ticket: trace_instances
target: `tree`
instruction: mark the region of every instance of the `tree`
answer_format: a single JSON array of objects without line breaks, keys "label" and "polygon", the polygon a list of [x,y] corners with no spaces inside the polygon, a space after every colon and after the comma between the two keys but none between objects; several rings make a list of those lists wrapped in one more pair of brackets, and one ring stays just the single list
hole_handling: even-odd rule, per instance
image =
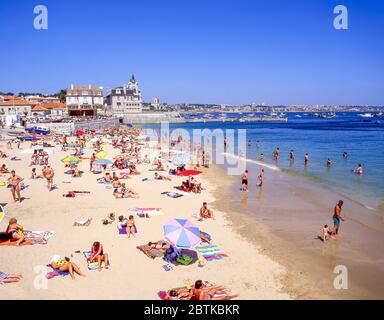
[{"label": "tree", "polygon": [[58,94],[58,97],[62,103],[65,103],[66,99],[67,91],[62,89]]}]

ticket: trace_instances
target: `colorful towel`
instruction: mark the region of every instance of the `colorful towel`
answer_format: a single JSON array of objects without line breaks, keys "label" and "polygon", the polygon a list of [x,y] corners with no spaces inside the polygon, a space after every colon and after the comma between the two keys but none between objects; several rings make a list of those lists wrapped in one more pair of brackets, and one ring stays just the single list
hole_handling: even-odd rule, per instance
[{"label": "colorful towel", "polygon": [[[98,270],[98,263],[96,262],[89,263],[88,261],[88,257],[91,255],[91,251],[83,251],[83,254],[86,260],[87,264],[88,270]],[[104,262],[103,261],[101,267],[104,268],[105,268]],[[110,266],[110,262],[108,260],[108,267]]]},{"label": "colorful towel", "polygon": [[[11,239],[13,240],[0,241],[0,246],[16,246],[16,242],[18,241]],[[21,243],[20,246],[28,245],[32,245],[34,243],[31,240],[27,239]]]},{"label": "colorful towel", "polygon": [[49,267],[53,269],[53,271],[47,273],[46,276],[47,279],[51,279],[57,276],[65,276],[69,275],[69,272],[62,271],[55,269],[54,270],[50,264],[48,264],[47,267]]},{"label": "colorful towel", "polygon": [[24,233],[26,239],[30,240],[34,243],[32,244],[47,244],[48,240],[52,237],[54,236],[54,231],[29,231],[25,230]]},{"label": "colorful towel", "polygon": [[138,217],[143,217],[147,215],[150,216],[148,217],[164,215],[164,212],[160,209],[162,208],[135,208],[136,215],[140,216]]},{"label": "colorful towel", "polygon": [[152,259],[165,257],[164,256],[165,251],[161,249],[157,249],[149,246],[147,245],[140,245],[142,246],[137,246],[137,249],[144,253],[147,256]]},{"label": "colorful towel", "polygon": [[227,255],[222,253],[220,249],[217,245],[208,245],[206,246],[198,246],[195,248],[207,261],[220,260],[226,257],[228,257]]}]

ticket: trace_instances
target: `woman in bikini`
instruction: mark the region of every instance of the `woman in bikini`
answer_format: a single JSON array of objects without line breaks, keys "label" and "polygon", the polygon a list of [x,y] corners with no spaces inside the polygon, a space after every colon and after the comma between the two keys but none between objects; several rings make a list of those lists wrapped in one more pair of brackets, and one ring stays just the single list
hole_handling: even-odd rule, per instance
[{"label": "woman in bikini", "polygon": [[10,239],[16,240],[16,246],[19,246],[25,239],[25,237],[23,233],[23,228],[21,225],[17,224],[17,219],[13,218],[12,217],[9,221],[9,223],[6,230],[6,234],[8,234]]},{"label": "woman in bikini", "polygon": [[58,256],[54,256],[51,261],[51,265],[54,270],[59,270],[63,272],[69,272],[71,276],[72,279],[75,280],[75,276],[74,275],[75,273],[81,276],[85,277],[85,274],[83,274],[78,266],[67,257],[66,256],[63,260]]}]

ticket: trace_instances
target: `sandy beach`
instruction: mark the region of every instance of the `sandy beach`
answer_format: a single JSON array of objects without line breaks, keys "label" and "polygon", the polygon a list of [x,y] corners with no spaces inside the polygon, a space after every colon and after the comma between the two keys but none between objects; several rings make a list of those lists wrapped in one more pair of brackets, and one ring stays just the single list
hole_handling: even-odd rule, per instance
[{"label": "sandy beach", "polygon": [[[218,206],[212,206],[213,202],[222,201],[217,197],[231,184],[231,180],[223,176],[218,178],[222,169],[213,166],[206,170],[198,177],[204,189],[201,194],[191,193],[179,198],[171,198],[160,193],[167,191],[172,191],[174,186],[180,184],[184,177],[173,176],[171,181],[142,181],[143,177],[153,179],[153,172],[149,171],[150,165],[142,164],[136,166],[141,173],[126,180],[127,185],[139,193],[140,199],[115,199],[112,194],[112,190],[96,182],[100,175],[95,175],[89,172],[89,160],[83,160],[78,167],[85,172],[81,178],[73,178],[69,175],[64,174],[64,165],[60,160],[70,152],[61,151],[61,146],[56,146],[49,162],[55,171],[54,183],[59,187],[52,191],[48,191],[45,179],[30,180],[31,170],[29,166],[30,155],[22,154],[17,149],[6,150],[4,142],[0,148],[10,155],[20,157],[21,161],[1,160],[11,170],[16,170],[17,175],[24,178],[24,183],[30,186],[20,194],[25,198],[20,204],[13,203],[11,192],[4,186],[0,188],[1,200],[6,216],[0,225],[0,230],[4,232],[9,218],[15,217],[25,230],[46,231],[54,231],[54,236],[44,245],[37,244],[18,247],[10,246],[0,246],[0,272],[24,275],[22,281],[0,286],[0,299],[158,299],[158,291],[191,284],[200,279],[229,288],[233,294],[239,294],[238,299],[289,299],[294,298],[283,285],[287,270],[282,265],[266,255],[258,246],[247,240],[237,232],[238,222],[232,222],[228,212],[220,211]],[[161,259],[150,259],[135,247],[164,238],[163,225],[173,218],[185,218],[212,236],[212,243],[219,246],[228,257],[222,260],[206,262],[204,267],[199,267],[197,262],[188,266],[175,266],[173,270],[167,272],[161,267],[166,263]],[[119,235],[115,222],[104,226],[101,220],[113,211],[116,216],[134,214],[131,210],[137,207],[153,207],[162,209],[163,215],[146,218],[135,217],[138,233],[135,238]],[[54,255],[70,257],[87,275],[83,278],[57,277],[45,281],[45,273],[52,270],[45,267]],[[100,241],[109,255],[111,264],[109,270],[89,271],[82,251],[90,249],[93,241]],[[196,215],[205,200],[214,211],[215,218],[201,222],[197,220]],[[63,198],[62,194],[71,190],[90,191],[90,194],[81,195],[74,198]],[[92,217],[90,227],[75,227],[72,223]],[[110,160],[118,154],[120,150],[113,149],[111,145],[104,146]],[[147,154],[151,157],[158,156],[158,151],[144,150],[143,154]],[[84,157],[90,157],[93,151],[91,147],[87,146]],[[22,142],[21,149],[29,148],[30,142]],[[10,174],[0,176],[0,181],[6,181]],[[42,167],[36,166],[39,174]]]}]

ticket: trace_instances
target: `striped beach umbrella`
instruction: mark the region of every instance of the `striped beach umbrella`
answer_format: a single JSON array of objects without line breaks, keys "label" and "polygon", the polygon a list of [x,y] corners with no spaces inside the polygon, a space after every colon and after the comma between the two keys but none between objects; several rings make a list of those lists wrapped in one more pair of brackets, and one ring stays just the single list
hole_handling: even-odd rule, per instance
[{"label": "striped beach umbrella", "polygon": [[173,245],[177,247],[185,248],[189,248],[193,247],[197,245],[201,242],[200,234],[200,230],[195,226],[188,220],[184,219],[173,219],[164,225],[164,235],[166,239]]}]

